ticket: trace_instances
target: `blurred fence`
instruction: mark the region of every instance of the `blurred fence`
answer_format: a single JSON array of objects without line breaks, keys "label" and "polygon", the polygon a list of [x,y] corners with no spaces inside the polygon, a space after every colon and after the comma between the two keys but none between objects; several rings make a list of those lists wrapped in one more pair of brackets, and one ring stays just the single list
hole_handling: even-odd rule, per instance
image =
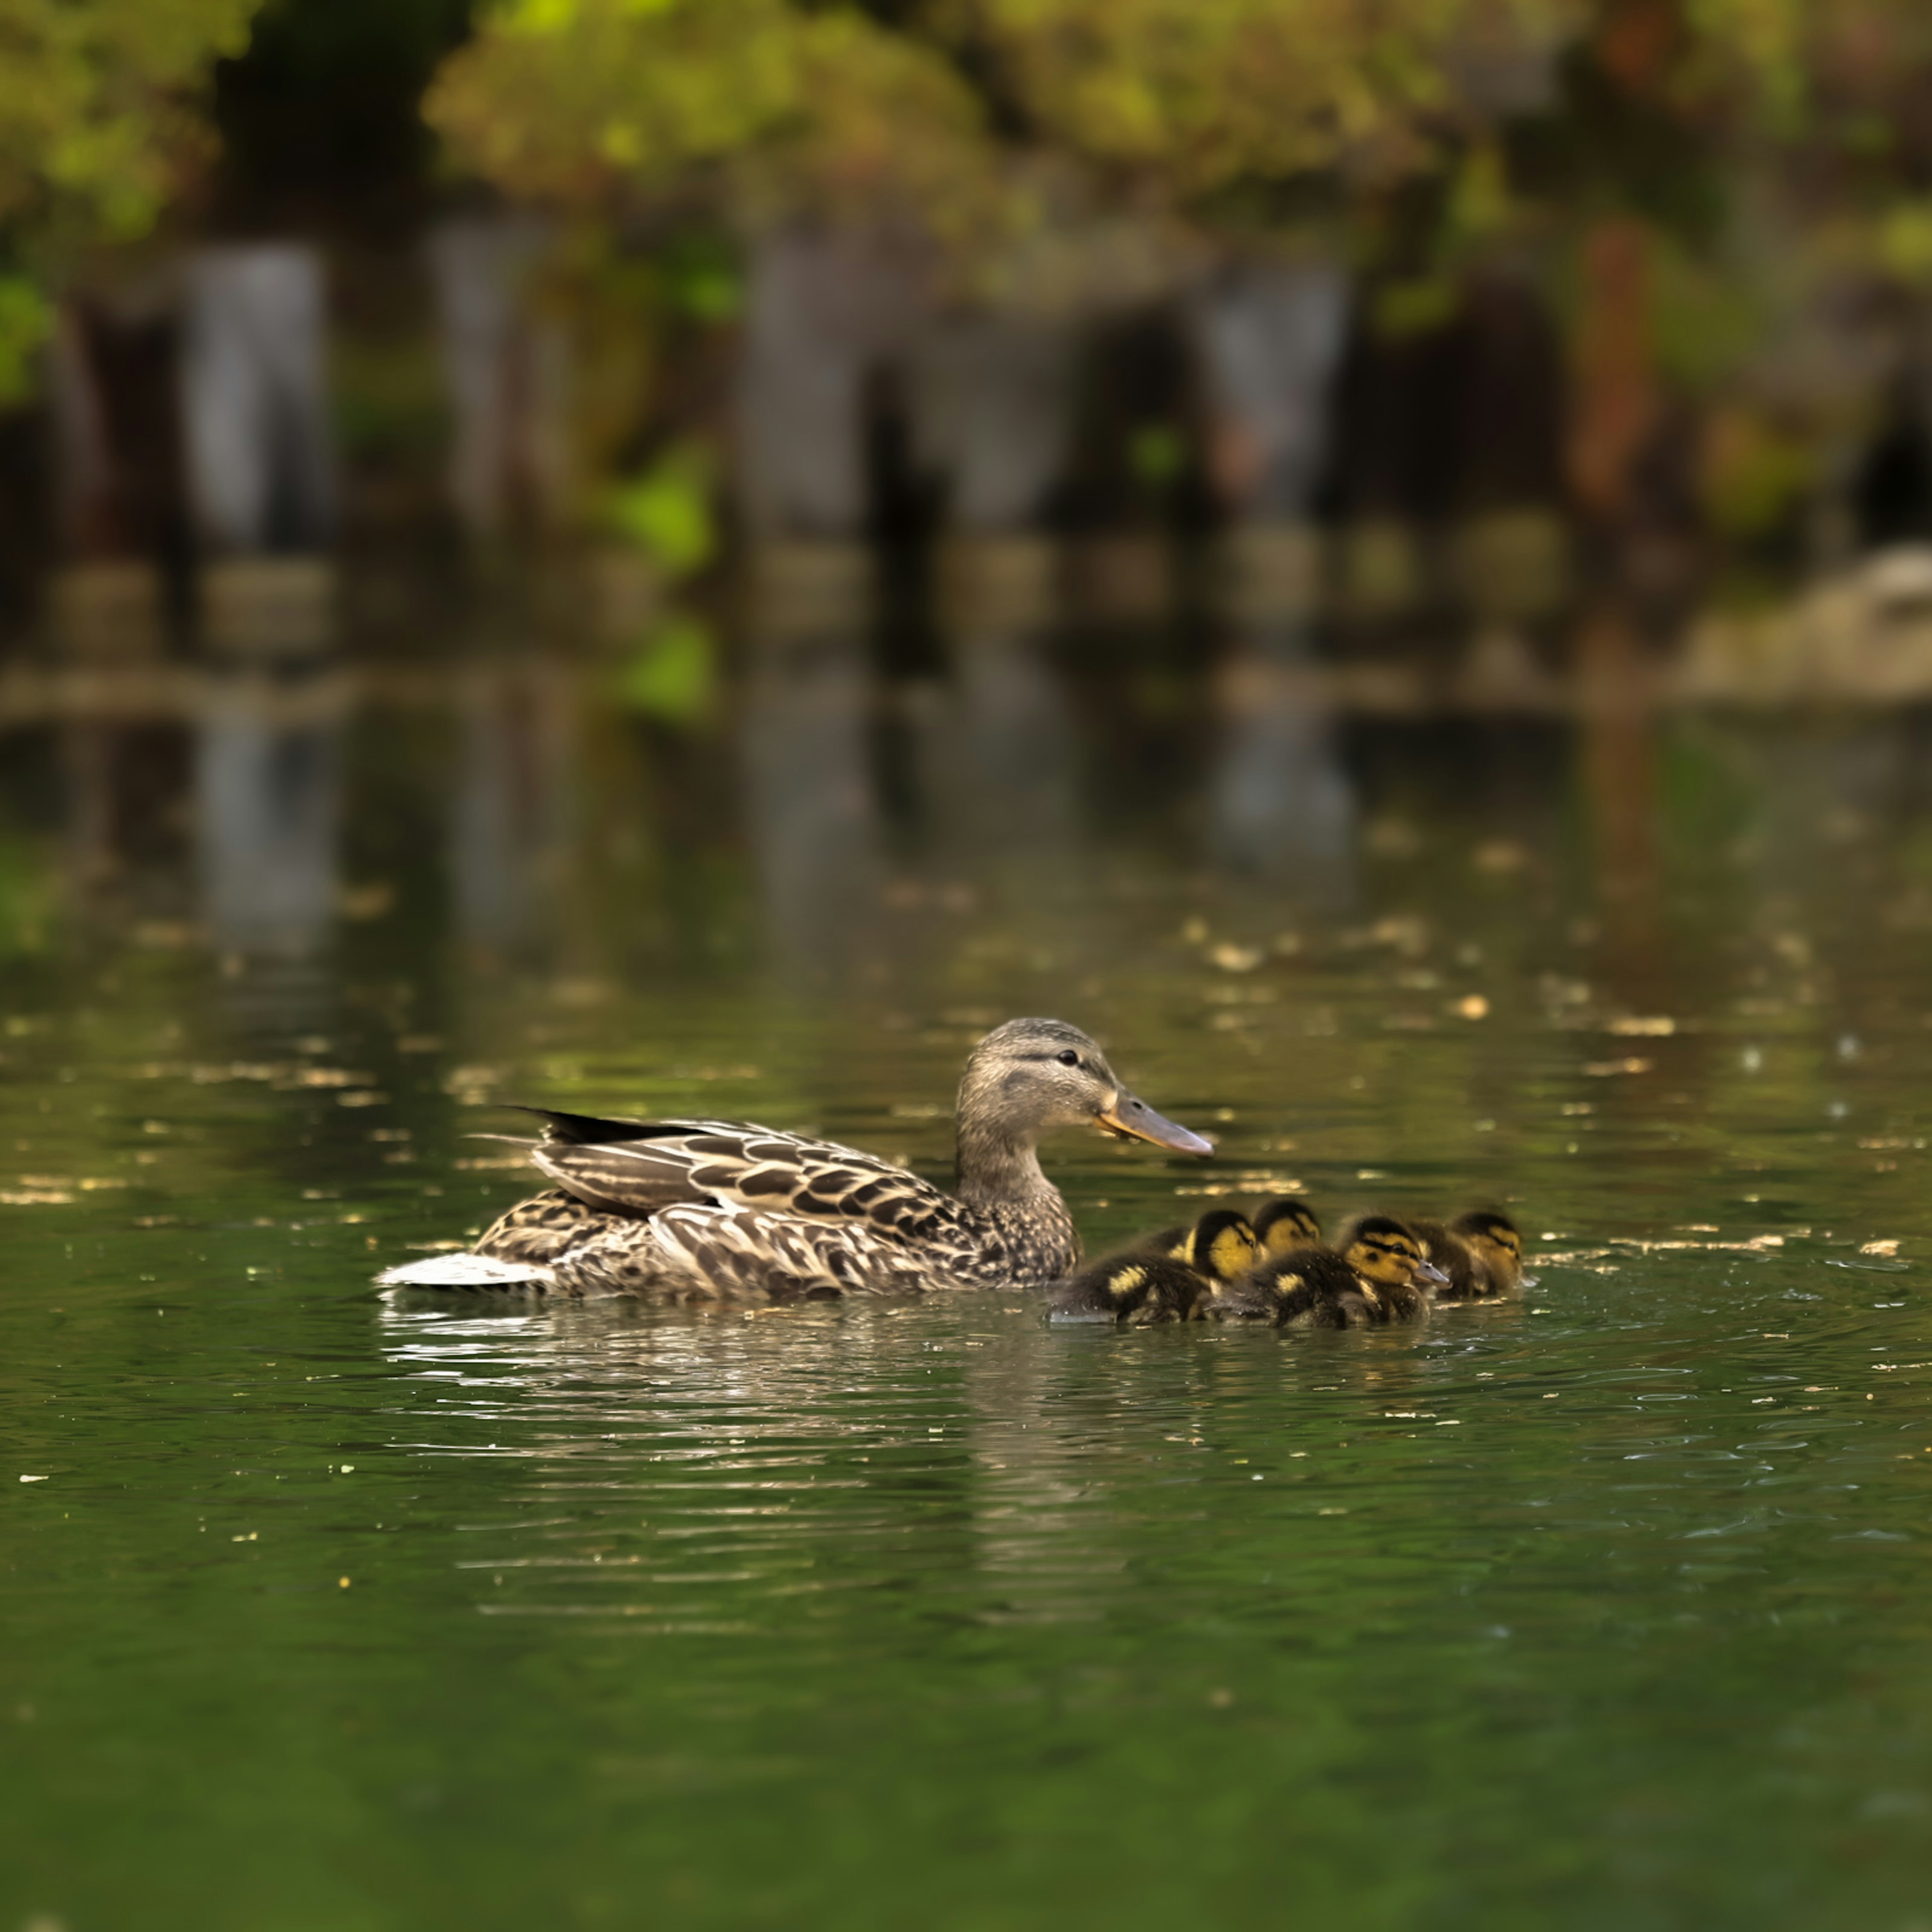
[{"label": "blurred fence", "polygon": [[[434,488],[386,507],[340,445],[341,310],[322,250],[288,242],[206,248],[70,294],[52,350],[44,423],[57,535],[40,605],[42,632],[70,656],[109,662],[167,657],[193,645],[220,654],[302,657],[336,639],[343,578],[378,526],[392,552],[524,556],[577,572],[574,605],[590,630],[632,643],[662,613],[665,584],[694,568],[737,586],[729,607],[754,638],[899,625],[982,641],[1042,628],[1222,638],[1291,666],[1341,639],[1344,654],[1453,662],[1462,695],[1536,704],[1568,662],[1564,623],[1580,598],[1611,584],[1639,632],[1689,646],[1691,668],[1670,689],[1919,692],[1930,677],[1914,629],[1928,574],[1913,546],[1932,538],[1932,448],[1909,386],[1783,536],[1777,563],[1829,584],[1766,620],[1689,620],[1724,557],[1692,502],[1696,434],[1664,413],[1630,462],[1621,518],[1610,530],[1574,494],[1575,416],[1563,343],[1535,288],[1491,272],[1450,312],[1394,323],[1332,262],[1227,258],[1133,302],[1081,311],[972,309],[934,299],[916,257],[858,232],[782,226],[751,250],[741,310],[682,361],[659,352],[649,400],[628,426],[599,422],[593,461],[583,426],[597,409],[582,327],[543,278],[554,238],[533,218],[469,218],[445,224],[412,259],[437,430]],[[695,512],[728,532],[726,573],[696,553],[676,566],[599,512],[614,483],[679,436],[712,452]]]}]

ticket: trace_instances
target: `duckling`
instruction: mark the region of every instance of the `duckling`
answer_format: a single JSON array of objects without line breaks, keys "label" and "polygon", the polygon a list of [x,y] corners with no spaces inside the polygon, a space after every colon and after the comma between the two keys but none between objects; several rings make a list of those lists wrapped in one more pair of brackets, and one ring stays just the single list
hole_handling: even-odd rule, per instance
[{"label": "duckling", "polygon": [[1057,1324],[1090,1323],[1142,1325],[1191,1319],[1197,1302],[1210,1291],[1203,1277],[1185,1264],[1159,1256],[1130,1252],[1097,1264],[1071,1276],[1054,1292],[1048,1304],[1048,1320]]},{"label": "duckling", "polygon": [[1275,1197],[1264,1202],[1253,1216],[1252,1226],[1266,1256],[1271,1259],[1294,1250],[1318,1245],[1322,1237],[1319,1222],[1306,1201],[1297,1197]]},{"label": "duckling", "polygon": [[1238,1210],[1213,1210],[1192,1224],[1174,1224],[1136,1238],[1122,1253],[1183,1262],[1215,1280],[1231,1282],[1262,1258],[1259,1237],[1247,1216]]},{"label": "duckling", "polygon": [[1056,1291],[1049,1304],[1049,1318],[1056,1323],[1108,1322],[1140,1325],[1192,1318],[1202,1300],[1242,1276],[1258,1257],[1258,1243],[1245,1214],[1223,1208],[1206,1214],[1191,1226],[1160,1230],[1130,1250],[1073,1275]]},{"label": "duckling", "polygon": [[1502,1292],[1495,1284],[1490,1270],[1462,1238],[1441,1222],[1408,1217],[1405,1223],[1421,1244],[1427,1259],[1447,1276],[1444,1283],[1432,1290],[1431,1299],[1439,1303],[1495,1298]]},{"label": "duckling", "polygon": [[1238,1280],[1264,1256],[1259,1233],[1246,1215],[1237,1210],[1214,1210],[1202,1216],[1187,1232],[1178,1252],[1173,1255],[1204,1277],[1214,1290]]},{"label": "duckling", "polygon": [[1345,1232],[1337,1245],[1342,1256],[1372,1287],[1387,1308],[1390,1321],[1405,1322],[1427,1318],[1430,1290],[1447,1285],[1448,1276],[1426,1257],[1422,1241],[1408,1224],[1391,1216],[1370,1215],[1358,1218]]},{"label": "duckling", "polygon": [[1523,1272],[1523,1245],[1520,1232],[1508,1216],[1496,1210],[1478,1210],[1465,1213],[1450,1224],[1450,1232],[1461,1240],[1487,1273],[1492,1294],[1506,1295],[1517,1294],[1537,1286],[1537,1277]]},{"label": "duckling", "polygon": [[1202,1304],[1202,1313],[1216,1320],[1265,1322],[1276,1327],[1307,1327],[1336,1329],[1387,1324],[1390,1313],[1378,1290],[1334,1250],[1310,1245],[1264,1262],[1240,1282]]}]

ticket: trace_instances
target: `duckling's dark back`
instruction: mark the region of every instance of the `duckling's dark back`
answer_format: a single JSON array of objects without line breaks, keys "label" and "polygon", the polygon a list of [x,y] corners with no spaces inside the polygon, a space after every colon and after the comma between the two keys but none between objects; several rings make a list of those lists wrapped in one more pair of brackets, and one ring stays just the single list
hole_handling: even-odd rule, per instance
[{"label": "duckling's dark back", "polygon": [[1383,1324],[1389,1317],[1375,1290],[1335,1250],[1317,1246],[1298,1249],[1255,1268],[1244,1280],[1204,1306],[1203,1312],[1222,1320],[1264,1322],[1277,1327],[1302,1326],[1336,1329]]},{"label": "duckling's dark back", "polygon": [[1494,1298],[1498,1292],[1485,1262],[1462,1238],[1443,1223],[1430,1220],[1411,1218],[1406,1223],[1420,1243],[1429,1260],[1448,1277],[1447,1283],[1436,1288],[1433,1298],[1439,1301],[1460,1301]]},{"label": "duckling's dark back", "polygon": [[1195,1269],[1161,1256],[1130,1252],[1100,1262],[1070,1277],[1051,1293],[1048,1304],[1049,1319],[1057,1324],[1102,1323],[1141,1325],[1190,1319],[1198,1300],[1209,1292],[1208,1284]]}]

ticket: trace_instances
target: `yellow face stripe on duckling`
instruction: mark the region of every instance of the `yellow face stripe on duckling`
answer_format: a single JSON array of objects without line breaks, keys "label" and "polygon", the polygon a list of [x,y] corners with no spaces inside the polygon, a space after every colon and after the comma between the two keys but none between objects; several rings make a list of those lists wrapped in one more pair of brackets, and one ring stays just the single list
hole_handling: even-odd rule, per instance
[{"label": "yellow face stripe on duckling", "polygon": [[1408,1282],[1423,1258],[1418,1244],[1406,1235],[1376,1234],[1360,1237],[1350,1244],[1345,1257],[1353,1268],[1372,1280],[1397,1286]]},{"label": "yellow face stripe on duckling", "polygon": [[1118,1270],[1108,1280],[1106,1285],[1108,1294],[1117,1299],[1122,1299],[1137,1292],[1148,1280],[1147,1270],[1143,1268],[1131,1264]]},{"label": "yellow face stripe on duckling", "polygon": [[1222,1228],[1210,1241],[1207,1258],[1207,1270],[1220,1282],[1231,1282],[1252,1267],[1259,1256],[1260,1249],[1250,1228],[1244,1222]]},{"label": "yellow face stripe on duckling", "polygon": [[1321,1228],[1311,1212],[1298,1203],[1276,1214],[1270,1221],[1262,1238],[1266,1254],[1271,1258],[1293,1251],[1296,1248],[1318,1245],[1321,1238]]},{"label": "yellow face stripe on duckling", "polygon": [[1247,1217],[1237,1210],[1218,1209],[1202,1217],[1189,1230],[1186,1238],[1172,1257],[1214,1280],[1231,1282],[1251,1267],[1259,1256],[1259,1244]]},{"label": "yellow face stripe on duckling", "polygon": [[1489,1269],[1492,1276],[1506,1290],[1514,1290],[1522,1280],[1523,1248],[1520,1234],[1511,1223],[1500,1216],[1474,1214],[1457,1224],[1457,1231]]}]

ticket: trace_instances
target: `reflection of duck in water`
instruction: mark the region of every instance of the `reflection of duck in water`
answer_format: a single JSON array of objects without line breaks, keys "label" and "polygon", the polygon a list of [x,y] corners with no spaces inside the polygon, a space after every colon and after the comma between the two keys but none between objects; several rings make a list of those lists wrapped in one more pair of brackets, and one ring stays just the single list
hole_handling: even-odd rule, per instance
[{"label": "reflection of duck in water", "polygon": [[956,1190],[952,1194],[859,1150],[739,1123],[608,1120],[538,1109],[548,1130],[530,1154],[556,1187],[512,1209],[486,1232],[472,1252],[434,1256],[386,1271],[384,1286],[521,1288],[578,1294],[655,1293],[689,1299],[764,1300],[943,1288],[1040,1285],[1064,1275],[1078,1258],[1078,1243],[1066,1203],[1040,1169],[1035,1148],[1043,1132],[1082,1124],[1187,1154],[1210,1154],[1212,1144],[1156,1114],[1122,1086],[1095,1042],[1077,1029],[1052,1019],[1013,1019],[987,1035],[970,1055],[958,1095]]},{"label": "reflection of duck in water", "polygon": [[1057,1324],[1094,1323],[1142,1325],[1192,1318],[1202,1300],[1238,1280],[1253,1264],[1259,1251],[1253,1228],[1239,1210],[1216,1210],[1203,1216],[1193,1226],[1162,1230],[1136,1247],[1075,1274],[1055,1291],[1049,1304],[1050,1318]]}]

